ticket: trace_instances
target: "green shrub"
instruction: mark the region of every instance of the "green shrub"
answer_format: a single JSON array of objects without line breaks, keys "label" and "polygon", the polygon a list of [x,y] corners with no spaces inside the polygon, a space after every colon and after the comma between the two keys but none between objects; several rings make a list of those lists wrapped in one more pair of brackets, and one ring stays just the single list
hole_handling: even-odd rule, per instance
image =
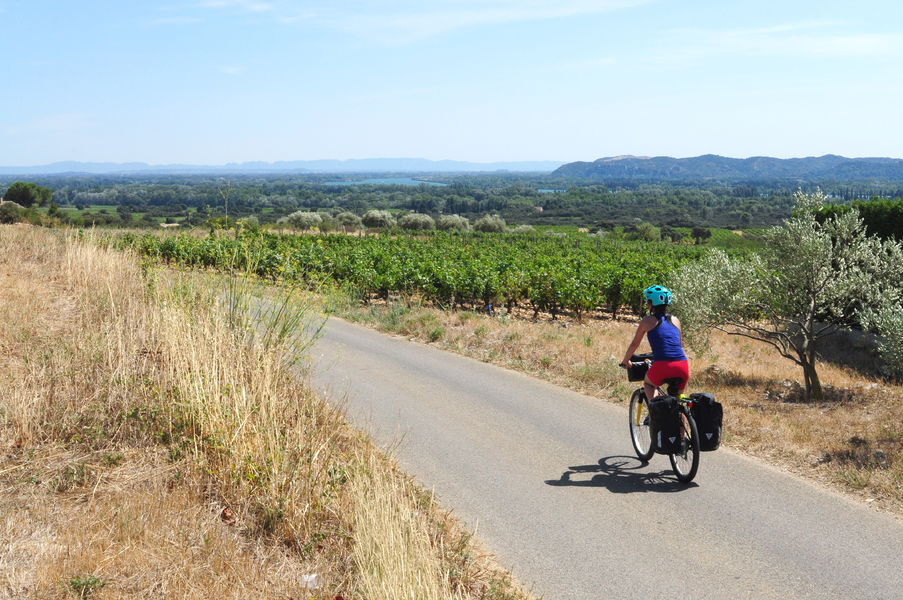
[{"label": "green shrub", "polygon": [[24,208],[15,202],[8,201],[0,204],[0,224],[7,224],[21,222],[26,220],[24,214]]},{"label": "green shrub", "polygon": [[92,574],[90,575],[81,575],[70,578],[68,582],[68,587],[75,595],[80,600],[87,600],[96,591],[104,587],[107,583],[102,579]]}]

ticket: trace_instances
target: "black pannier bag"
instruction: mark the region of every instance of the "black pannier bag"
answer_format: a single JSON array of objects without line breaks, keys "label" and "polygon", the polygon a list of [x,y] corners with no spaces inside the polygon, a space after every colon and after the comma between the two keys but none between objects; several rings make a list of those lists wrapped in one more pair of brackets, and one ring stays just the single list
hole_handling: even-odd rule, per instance
[{"label": "black pannier bag", "polygon": [[691,412],[696,422],[700,440],[700,451],[713,451],[718,449],[720,445],[722,434],[723,408],[721,404],[715,400],[714,395],[706,393],[694,393],[689,396],[692,400]]},{"label": "black pannier bag", "polygon": [[645,360],[645,355],[637,355],[635,354],[631,356],[630,362],[638,364],[633,364],[627,369],[628,381],[632,382],[643,381],[650,367],[650,363]]},{"label": "black pannier bag", "polygon": [[681,447],[679,402],[671,396],[661,396],[656,398],[649,403],[650,421],[650,433],[652,440],[652,447],[655,453],[664,454],[672,454],[679,453]]}]

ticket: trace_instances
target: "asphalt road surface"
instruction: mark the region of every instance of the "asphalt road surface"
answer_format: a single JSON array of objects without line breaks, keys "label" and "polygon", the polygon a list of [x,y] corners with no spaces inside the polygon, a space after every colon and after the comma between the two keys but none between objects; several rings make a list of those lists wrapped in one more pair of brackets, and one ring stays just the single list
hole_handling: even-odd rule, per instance
[{"label": "asphalt road surface", "polygon": [[392,446],[402,467],[437,494],[444,507],[452,509],[523,583],[548,600],[660,598],[711,599],[903,599],[903,522],[725,449],[702,454],[699,474],[688,487],[675,481],[666,456],[656,456],[644,467],[634,456],[628,433],[626,408],[563,389],[531,377],[332,319],[312,350],[314,387],[336,402],[344,403],[351,422],[370,433],[382,446]]}]

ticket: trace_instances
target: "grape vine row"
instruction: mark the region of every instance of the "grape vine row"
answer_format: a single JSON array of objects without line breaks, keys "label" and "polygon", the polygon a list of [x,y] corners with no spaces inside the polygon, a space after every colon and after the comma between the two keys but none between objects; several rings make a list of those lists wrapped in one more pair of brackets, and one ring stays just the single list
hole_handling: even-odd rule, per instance
[{"label": "grape vine row", "polygon": [[165,262],[191,267],[242,271],[273,280],[313,283],[335,282],[363,301],[417,296],[441,308],[532,307],[534,314],[570,312],[579,317],[590,311],[604,309],[616,314],[625,308],[639,312],[643,303],[640,290],[653,283],[667,283],[669,277],[682,263],[700,258],[702,248],[663,243],[538,235],[455,233],[438,232],[428,235],[382,235],[361,237],[342,235],[283,235],[255,232],[232,235],[222,234],[199,237],[183,234],[172,236],[123,234],[118,243]]}]

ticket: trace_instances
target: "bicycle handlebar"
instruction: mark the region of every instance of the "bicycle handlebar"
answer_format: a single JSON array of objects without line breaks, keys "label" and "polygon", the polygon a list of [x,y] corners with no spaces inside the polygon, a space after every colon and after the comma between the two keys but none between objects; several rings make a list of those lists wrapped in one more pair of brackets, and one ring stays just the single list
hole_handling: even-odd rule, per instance
[{"label": "bicycle handlebar", "polygon": [[[630,365],[636,367],[652,362],[653,357],[653,353],[646,353],[642,354],[633,354],[629,363]],[[622,368],[628,368],[621,364]]]}]

